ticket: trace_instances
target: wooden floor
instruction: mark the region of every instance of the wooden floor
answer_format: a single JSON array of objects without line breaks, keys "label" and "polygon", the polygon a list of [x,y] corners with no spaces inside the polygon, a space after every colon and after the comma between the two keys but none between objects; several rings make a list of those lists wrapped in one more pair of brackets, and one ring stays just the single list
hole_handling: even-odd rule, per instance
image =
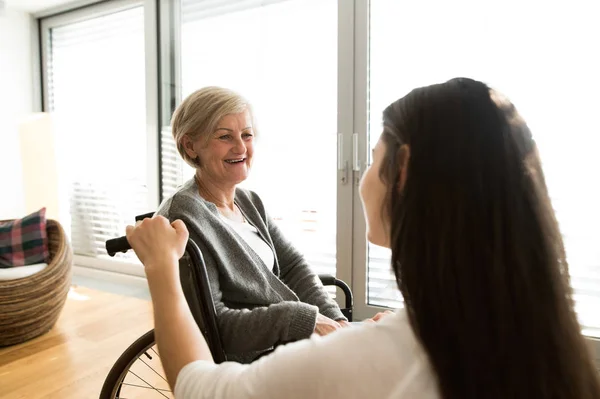
[{"label": "wooden floor", "polygon": [[152,328],[152,310],[151,303],[137,298],[121,296],[109,293],[92,290],[84,287],[72,287],[60,318],[54,328],[46,334],[23,344],[0,349],[0,398],[5,399],[70,398],[82,399],[97,398],[106,375],[120,354],[137,338]]}]

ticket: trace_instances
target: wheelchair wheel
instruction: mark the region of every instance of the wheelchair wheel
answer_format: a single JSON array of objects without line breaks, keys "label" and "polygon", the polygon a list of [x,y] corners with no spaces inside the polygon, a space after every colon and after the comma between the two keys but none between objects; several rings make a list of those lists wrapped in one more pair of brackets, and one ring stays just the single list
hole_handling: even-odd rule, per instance
[{"label": "wheelchair wheel", "polygon": [[159,355],[156,349],[153,329],[143,335],[127,348],[112,367],[105,380],[100,395],[99,399],[138,398],[174,398],[163,371]]}]

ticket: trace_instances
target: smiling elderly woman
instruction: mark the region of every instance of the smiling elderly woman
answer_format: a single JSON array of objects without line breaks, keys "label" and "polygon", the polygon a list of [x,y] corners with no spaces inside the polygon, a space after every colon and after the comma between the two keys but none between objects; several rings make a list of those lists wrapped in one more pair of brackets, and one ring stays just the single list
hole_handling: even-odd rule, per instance
[{"label": "smiling elderly woman", "polygon": [[176,110],[172,119],[172,131],[179,152],[185,161],[196,169],[196,175],[160,206],[157,213],[173,221],[180,218],[186,225],[191,237],[202,250],[207,269],[223,345],[229,361],[249,362],[262,352],[278,344],[307,338],[314,332],[325,335],[345,325],[347,321],[335,301],[331,299],[303,257],[285,238],[270,218],[257,194],[236,186],[247,178],[251,169],[254,151],[254,139],[257,134],[251,107],[245,99],[230,90],[217,87],[207,87],[190,94]]}]

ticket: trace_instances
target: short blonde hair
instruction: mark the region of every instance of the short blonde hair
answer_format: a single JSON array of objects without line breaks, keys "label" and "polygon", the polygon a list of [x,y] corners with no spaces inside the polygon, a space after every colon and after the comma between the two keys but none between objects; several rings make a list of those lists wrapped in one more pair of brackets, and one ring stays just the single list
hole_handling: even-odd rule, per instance
[{"label": "short blonde hair", "polygon": [[246,99],[234,91],[225,88],[210,86],[198,90],[189,95],[177,108],[173,114],[171,122],[172,133],[179,152],[184,161],[194,168],[198,168],[198,161],[189,157],[185,150],[183,139],[186,135],[193,141],[204,137],[207,143],[220,120],[227,115],[240,113],[248,110],[252,121],[254,134],[257,134],[251,105]]}]

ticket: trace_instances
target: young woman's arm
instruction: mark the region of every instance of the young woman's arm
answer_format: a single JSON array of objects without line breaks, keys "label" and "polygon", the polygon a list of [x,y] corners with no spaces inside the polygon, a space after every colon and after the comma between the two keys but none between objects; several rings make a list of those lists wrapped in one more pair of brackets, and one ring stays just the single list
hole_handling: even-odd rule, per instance
[{"label": "young woman's arm", "polygon": [[188,232],[184,224],[179,219],[171,224],[168,220],[160,215],[150,219],[145,219],[135,227],[127,226],[127,239],[144,265],[154,309],[155,338],[160,352],[161,361],[168,381],[174,391],[177,376],[184,366],[197,360],[204,360],[214,363],[209,349],[189,309],[180,284],[178,260],[183,256],[188,237]]},{"label": "young woman's arm", "polygon": [[155,337],[159,350],[162,364],[171,387],[174,391],[177,376],[184,366],[197,360],[204,360],[214,363],[211,353],[190,311],[180,286],[172,286],[165,284],[152,284],[150,288],[154,310]]}]

